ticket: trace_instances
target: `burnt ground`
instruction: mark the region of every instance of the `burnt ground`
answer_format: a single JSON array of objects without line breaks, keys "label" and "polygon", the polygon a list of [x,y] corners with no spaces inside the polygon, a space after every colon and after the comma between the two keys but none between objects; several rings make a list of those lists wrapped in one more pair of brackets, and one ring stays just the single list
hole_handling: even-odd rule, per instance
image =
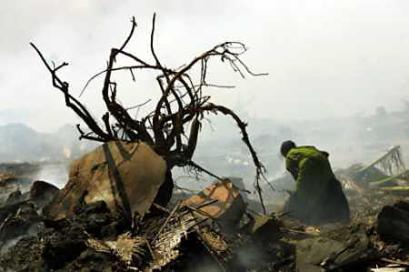
[{"label": "burnt ground", "polygon": [[[362,191],[347,191],[352,213],[352,221],[347,225],[306,226],[285,216],[274,214],[265,217],[251,210],[246,211],[234,230],[227,232],[222,230],[216,220],[208,220],[204,223],[191,225],[185,231],[179,232],[180,225],[172,223],[170,214],[174,207],[170,205],[167,209],[153,211],[143,218],[135,218],[135,222],[131,223],[121,215],[111,211],[103,201],[88,205],[78,206],[73,216],[67,219],[53,220],[42,214],[42,208],[48,204],[58,190],[45,182],[36,182],[34,187],[23,179],[20,184],[16,178],[2,182],[3,194],[7,194],[0,206],[0,271],[137,271],[142,269],[156,271],[363,271],[379,267],[407,267],[409,263],[409,194],[404,191],[395,192],[373,187]],[[149,253],[152,249],[140,240],[141,236],[150,241],[161,231],[165,233],[164,237],[167,247],[176,247],[159,258],[163,263],[158,264],[153,262],[154,255]],[[182,209],[175,209],[180,223],[186,211]],[[17,190],[26,186],[23,192]]]}]

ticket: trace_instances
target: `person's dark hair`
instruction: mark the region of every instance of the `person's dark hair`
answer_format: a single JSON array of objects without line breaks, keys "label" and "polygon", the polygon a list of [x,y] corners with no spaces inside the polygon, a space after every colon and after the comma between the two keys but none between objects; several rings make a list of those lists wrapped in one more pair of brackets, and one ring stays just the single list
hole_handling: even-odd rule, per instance
[{"label": "person's dark hair", "polygon": [[288,141],[284,141],[281,145],[280,151],[282,155],[283,156],[285,157],[291,149],[296,147],[296,145],[293,141],[289,140]]}]

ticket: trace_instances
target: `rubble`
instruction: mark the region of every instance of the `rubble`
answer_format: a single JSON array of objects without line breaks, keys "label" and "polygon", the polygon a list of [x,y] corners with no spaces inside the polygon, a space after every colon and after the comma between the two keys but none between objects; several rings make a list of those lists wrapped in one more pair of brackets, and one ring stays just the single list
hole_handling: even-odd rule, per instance
[{"label": "rubble", "polygon": [[394,146],[367,166],[360,164],[355,164],[345,169],[340,169],[336,171],[336,175],[343,181],[347,188],[354,187],[350,189],[356,189],[360,191],[369,187],[390,186],[399,185],[399,181],[408,181],[408,172],[403,161],[400,146]]},{"label": "rubble", "polygon": [[[45,182],[34,182],[30,191],[23,194],[18,190],[9,194],[7,200],[2,207],[0,205],[0,250],[2,253],[21,239],[28,236],[34,235],[43,229],[44,225],[43,220],[45,219],[41,214],[42,208],[49,203],[54,196],[58,189],[52,185]],[[44,188],[42,190],[38,188]]]},{"label": "rubble", "polygon": [[[128,270],[145,271],[185,271],[196,266],[197,262],[206,263],[206,268],[216,271],[224,271],[240,267],[261,267],[260,263],[256,262],[249,263],[237,261],[246,249],[258,241],[258,248],[261,248],[263,235],[267,235],[268,231],[279,232],[279,227],[273,223],[278,228],[271,228],[271,220],[266,220],[256,226],[252,220],[245,227],[239,228],[242,223],[245,205],[238,190],[228,179],[215,183],[196,195],[177,203],[170,209],[153,202],[151,210],[142,216],[136,213],[132,225],[122,214],[112,210],[105,201],[85,202],[74,208],[73,213],[60,219],[39,214],[34,200],[39,197],[41,191],[44,195],[54,191],[51,186],[38,182],[33,187],[29,196],[34,198],[2,208],[9,211],[4,227],[0,227],[0,241],[14,240],[8,244],[0,258],[0,264],[4,269],[17,270],[23,267],[29,271],[59,270],[64,271],[80,270],[90,265],[96,271],[124,271]],[[31,261],[25,262],[22,254],[29,254],[26,259]],[[268,249],[278,253],[280,247]],[[229,238],[225,234],[227,225],[229,229]],[[274,262],[278,263],[279,257],[275,257]],[[38,190],[38,188],[48,188],[48,190]],[[27,252],[27,247],[33,250]],[[14,235],[11,231],[18,231]],[[269,255],[263,254],[265,259]],[[54,201],[47,209],[53,206]]]},{"label": "rubble", "polygon": [[[398,269],[406,266],[409,254],[405,246],[409,243],[408,230],[409,201],[395,203],[397,199],[409,200],[404,190],[399,194],[373,187],[359,187],[362,191],[355,190],[355,194],[348,194],[352,209],[353,219],[350,225],[333,224],[318,226],[306,226],[284,215],[271,214],[265,215],[249,209],[240,189],[229,179],[217,180],[200,192],[176,198],[168,204],[172,189],[172,178],[167,168],[166,162],[144,143],[111,142],[85,155],[73,163],[67,185],[61,190],[44,181],[34,181],[25,191],[15,190],[8,193],[0,207],[0,271],[194,271],[348,271]],[[123,194],[118,193],[118,177],[130,207],[132,218],[124,210]]]},{"label": "rubble", "polygon": [[24,197],[20,190],[17,190],[9,194],[8,198],[6,200],[5,205],[12,205],[20,202],[24,200]]},{"label": "rubble", "polygon": [[[116,206],[109,202],[114,197],[110,187],[97,187],[104,200],[95,199],[79,201],[69,209],[58,204],[61,198],[75,199],[81,191],[70,183],[61,191],[49,184],[41,181],[34,182],[30,190],[24,196],[19,192],[12,193],[7,204],[0,209],[3,222],[0,227],[0,245],[5,253],[1,258],[2,267],[13,270],[17,270],[24,266],[29,270],[41,270],[76,269],[90,263],[102,269],[109,267],[116,272],[118,267],[125,269],[145,267],[145,271],[153,271],[169,266],[183,266],[186,262],[177,262],[182,256],[180,250],[187,241],[195,240],[214,262],[214,254],[222,254],[227,251],[227,243],[207,224],[206,228],[200,225],[211,219],[198,212],[209,203],[201,204],[195,208],[179,203],[170,211],[160,205],[160,201],[155,201],[156,195],[165,178],[170,178],[166,175],[164,162],[153,157],[152,161],[163,168],[156,168],[156,180],[157,187],[152,189],[139,187],[143,194],[153,192],[151,197],[141,202],[136,201],[142,194],[129,194],[129,202],[135,206],[134,221],[131,225],[125,214],[118,211]],[[128,179],[124,183],[126,193],[137,186],[137,181],[144,182],[138,186],[150,187],[143,174],[136,175],[138,168],[128,169],[121,160],[118,172]],[[27,257],[33,259],[33,263],[21,265],[24,259],[19,253],[28,253],[23,249],[29,240],[32,247],[41,252],[40,255]],[[218,190],[216,190],[221,204],[226,201],[223,211],[227,212],[232,203],[222,198]],[[224,182],[224,186],[237,198],[239,194],[230,183]],[[46,210],[43,216],[40,209],[52,200]],[[139,152],[150,152],[138,144]],[[104,172],[90,176],[105,177]],[[98,164],[99,160],[90,160],[96,156],[89,156],[89,160]],[[74,182],[79,182],[81,177],[77,174]],[[64,214],[64,217],[54,216],[53,212],[57,214]],[[80,188],[82,183],[73,183]],[[87,187],[92,196],[92,187]],[[147,207],[138,207],[138,202]],[[102,178],[96,181],[108,182]],[[69,181],[73,182],[73,174]],[[138,210],[144,209],[140,215]],[[150,162],[144,159],[145,164]],[[149,175],[153,174],[144,170]],[[78,169],[75,173],[80,173]],[[149,206],[153,204],[155,208]]]},{"label": "rubble", "polygon": [[248,228],[249,233],[256,239],[260,240],[260,241],[264,240],[275,239],[277,235],[281,235],[280,231],[281,225],[277,219],[273,216],[271,216],[256,214],[258,215],[255,215],[251,216],[251,223],[249,223]]},{"label": "rubble", "polygon": [[90,152],[72,163],[70,170],[68,182],[51,204],[45,211],[49,217],[56,219],[60,219],[74,214],[75,209],[79,203],[83,203],[87,204],[103,200],[112,211],[126,214],[130,217],[137,212],[141,217],[149,210],[157,195],[162,185],[165,184],[166,189],[161,191],[161,199],[170,199],[172,187],[165,183],[172,183],[168,179],[166,162],[147,145],[142,142],[131,143],[119,141],[112,141],[101,146]]},{"label": "rubble", "polygon": [[[305,226],[284,216],[258,214],[257,212],[247,210],[239,189],[234,186],[230,180],[226,179],[216,182],[194,195],[165,207],[153,201],[150,208],[142,215],[135,213],[131,223],[123,213],[119,213],[102,200],[81,203],[63,218],[57,218],[42,214],[36,205],[50,199],[57,189],[43,182],[35,182],[23,201],[1,207],[0,212],[3,216],[0,232],[0,238],[2,250],[0,256],[0,271],[80,271],[90,269],[94,271],[307,271],[355,271],[371,268],[391,268],[391,263],[395,262],[398,268],[405,264],[405,249],[395,243],[405,241],[406,230],[396,231],[396,227],[402,227],[406,220],[409,204],[404,202],[384,208],[378,217],[378,222],[352,223],[348,225],[332,225],[316,227]],[[389,237],[388,233],[395,234],[399,233],[399,237]],[[17,192],[10,199],[21,195]],[[54,201],[47,209],[55,205]]]},{"label": "rubble", "polygon": [[297,268],[301,271],[320,271],[323,267],[329,270],[344,269],[350,269],[361,262],[361,259],[365,261],[369,258],[376,258],[376,253],[370,244],[369,238],[367,234],[365,226],[357,224],[346,227],[337,227],[332,230],[326,231],[303,240],[296,244],[296,262]]},{"label": "rubble", "polygon": [[[26,193],[29,189],[33,181],[31,179],[18,176],[8,173],[1,173],[0,171],[0,206],[6,204],[6,202],[9,198],[9,201],[15,201],[18,194],[20,194],[16,192],[18,191],[22,194]],[[13,192],[15,196],[10,196]]]},{"label": "rubble", "polygon": [[1,163],[0,166],[0,180],[3,181],[14,179],[14,180],[18,178],[21,179],[28,179],[28,178],[33,176],[33,174],[38,172],[39,171],[41,166],[39,164],[23,162],[24,163]]},{"label": "rubble", "polygon": [[29,192],[29,199],[37,203],[37,206],[45,206],[50,203],[57,194],[58,194],[59,190],[57,187],[49,183],[42,181],[35,181],[32,185]]},{"label": "rubble", "polygon": [[389,206],[385,206],[381,211],[378,216],[377,225],[377,231],[384,239],[393,241],[407,245],[409,245],[409,203],[401,201],[393,205]]},{"label": "rubble", "polygon": [[182,205],[188,207],[196,212],[196,216],[208,217],[216,221],[225,232],[230,232],[235,230],[239,223],[246,209],[246,204],[245,204],[238,188],[229,180],[225,178],[225,180],[214,183],[199,193],[190,197],[182,202]]}]

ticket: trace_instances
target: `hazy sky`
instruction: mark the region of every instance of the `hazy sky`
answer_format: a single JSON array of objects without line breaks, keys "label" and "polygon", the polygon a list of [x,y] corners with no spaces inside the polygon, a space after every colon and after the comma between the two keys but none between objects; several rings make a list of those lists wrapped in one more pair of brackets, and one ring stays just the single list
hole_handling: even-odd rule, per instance
[{"label": "hazy sky", "polygon": [[[157,53],[169,67],[178,67],[194,56],[218,43],[228,40],[238,40],[247,44],[250,49],[243,58],[256,71],[269,73],[267,77],[248,78],[244,80],[227,69],[215,68],[214,78],[217,83],[233,83],[238,87],[234,90],[212,91],[217,102],[221,101],[252,116],[286,119],[315,118],[373,112],[377,106],[384,105],[389,109],[401,106],[402,100],[409,97],[409,2],[405,0],[271,0],[261,1],[229,0],[189,0],[146,0],[142,1],[132,0],[3,0],[0,6],[0,60],[0,123],[21,121],[29,123],[39,130],[52,130],[65,123],[75,121],[75,115],[64,106],[63,96],[51,86],[49,74],[29,45],[30,41],[36,43],[49,60],[67,61],[71,64],[60,76],[70,82],[72,94],[78,94],[87,79],[95,72],[104,68],[110,48],[121,44],[129,29],[131,16],[135,16],[139,25],[130,51],[149,59],[148,42],[152,14],[157,11]],[[134,87],[121,91],[128,93],[122,97],[131,104],[138,104],[153,89],[142,79]],[[100,111],[100,82],[96,81],[83,96],[89,108]]]}]

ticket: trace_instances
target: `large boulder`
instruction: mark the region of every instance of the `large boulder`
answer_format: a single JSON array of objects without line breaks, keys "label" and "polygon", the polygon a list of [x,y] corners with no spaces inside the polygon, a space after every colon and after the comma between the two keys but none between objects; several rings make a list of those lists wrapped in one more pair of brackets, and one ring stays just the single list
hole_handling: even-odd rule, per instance
[{"label": "large boulder", "polygon": [[365,225],[352,225],[350,226],[338,226],[331,230],[322,232],[318,235],[312,235],[311,237],[295,242],[296,250],[296,261],[297,271],[315,272],[326,271],[363,271],[356,268],[366,260],[373,258],[374,252],[370,245],[369,237],[367,235]]},{"label": "large boulder", "polygon": [[132,142],[113,141],[102,145],[72,163],[67,184],[54,199],[44,212],[51,218],[58,219],[73,215],[75,211],[79,206],[103,200],[111,211],[121,213],[125,211],[128,215],[136,213],[142,216],[149,210],[159,191],[166,179],[167,165],[164,159],[153,151],[151,147],[142,142]]},{"label": "large boulder", "polygon": [[400,201],[391,206],[387,206],[383,207],[377,218],[377,230],[381,237],[385,240],[389,240],[399,242],[404,244],[409,245],[409,202]]},{"label": "large boulder", "polygon": [[35,181],[31,187],[29,193],[29,199],[36,204],[37,209],[42,209],[42,208],[50,203],[58,193],[59,189],[55,186],[51,184],[44,181]]}]

